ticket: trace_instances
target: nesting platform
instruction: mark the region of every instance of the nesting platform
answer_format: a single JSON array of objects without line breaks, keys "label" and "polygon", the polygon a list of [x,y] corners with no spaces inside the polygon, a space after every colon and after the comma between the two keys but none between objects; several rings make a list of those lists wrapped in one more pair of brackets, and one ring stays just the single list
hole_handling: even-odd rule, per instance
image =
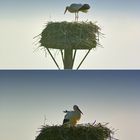
[{"label": "nesting platform", "polygon": [[59,49],[61,52],[62,58],[64,65],[64,69],[72,69],[73,67],[74,62],[77,50],[88,50],[87,54],[86,55],[83,59],[78,67],[79,68],[86,57],[90,51],[91,50],[94,48],[96,48],[98,43],[99,43],[99,33],[100,29],[95,23],[89,22],[69,22],[63,21],[65,22],[48,22],[48,23],[40,35],[41,37],[39,41],[41,47],[43,47],[46,49],[47,49],[58,68],[59,68],[59,66],[51,53],[49,49]]}]

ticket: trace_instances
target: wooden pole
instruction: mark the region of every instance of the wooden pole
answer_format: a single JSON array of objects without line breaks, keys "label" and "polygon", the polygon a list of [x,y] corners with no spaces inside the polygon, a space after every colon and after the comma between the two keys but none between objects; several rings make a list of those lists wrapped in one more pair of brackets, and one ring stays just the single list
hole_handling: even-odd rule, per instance
[{"label": "wooden pole", "polygon": [[64,69],[72,69],[73,67],[73,52],[72,48],[66,48],[64,51]]}]

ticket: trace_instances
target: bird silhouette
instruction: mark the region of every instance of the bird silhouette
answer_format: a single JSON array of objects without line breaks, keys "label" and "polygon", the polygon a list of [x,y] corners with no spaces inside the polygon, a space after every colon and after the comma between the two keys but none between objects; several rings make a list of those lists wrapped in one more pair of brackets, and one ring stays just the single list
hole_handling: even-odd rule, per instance
[{"label": "bird silhouette", "polygon": [[63,125],[70,126],[74,126],[78,123],[76,122],[79,121],[81,117],[81,114],[83,114],[77,105],[74,105],[73,107],[73,111],[66,111],[68,110],[64,111],[65,114],[66,112],[66,114],[63,121]]},{"label": "bird silhouette", "polygon": [[75,13],[75,21],[78,21],[79,16],[78,13],[81,12],[87,13],[90,8],[89,4],[78,4],[75,3],[71,4],[71,5],[66,7],[64,14],[68,11],[71,13]]}]

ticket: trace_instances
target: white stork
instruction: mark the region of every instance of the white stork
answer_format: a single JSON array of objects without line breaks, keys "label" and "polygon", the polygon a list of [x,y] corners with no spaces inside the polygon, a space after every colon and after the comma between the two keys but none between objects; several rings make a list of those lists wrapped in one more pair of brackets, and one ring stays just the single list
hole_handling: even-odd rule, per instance
[{"label": "white stork", "polygon": [[64,111],[65,114],[66,112],[66,114],[63,121],[63,125],[70,126],[74,126],[78,123],[76,122],[79,121],[81,117],[81,114],[83,114],[77,105],[74,105],[73,107],[73,111],[66,111],[68,110]]},{"label": "white stork", "polygon": [[75,21],[78,21],[79,16],[78,15],[79,11],[86,13],[87,13],[90,8],[89,4],[76,4],[75,3],[71,4],[71,5],[66,7],[64,14],[68,11],[67,10],[71,13],[75,13]]}]

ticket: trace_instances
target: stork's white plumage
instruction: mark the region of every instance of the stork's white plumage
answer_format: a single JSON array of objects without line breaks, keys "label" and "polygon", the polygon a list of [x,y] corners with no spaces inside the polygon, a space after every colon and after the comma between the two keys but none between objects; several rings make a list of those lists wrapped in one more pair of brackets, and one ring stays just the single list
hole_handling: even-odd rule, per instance
[{"label": "stork's white plumage", "polygon": [[67,10],[71,13],[75,13],[75,21],[78,21],[79,16],[78,15],[79,11],[87,13],[88,12],[88,8],[89,10],[90,8],[89,4],[76,4],[75,3],[71,4],[71,5],[66,7],[64,14],[68,11]]},{"label": "stork's white plumage", "polygon": [[71,126],[75,126],[77,123],[77,121],[79,121],[81,117],[81,114],[83,114],[77,105],[74,105],[73,107],[73,111],[66,111],[68,110],[64,111],[65,114],[66,112],[66,114],[63,121],[63,125]]}]

